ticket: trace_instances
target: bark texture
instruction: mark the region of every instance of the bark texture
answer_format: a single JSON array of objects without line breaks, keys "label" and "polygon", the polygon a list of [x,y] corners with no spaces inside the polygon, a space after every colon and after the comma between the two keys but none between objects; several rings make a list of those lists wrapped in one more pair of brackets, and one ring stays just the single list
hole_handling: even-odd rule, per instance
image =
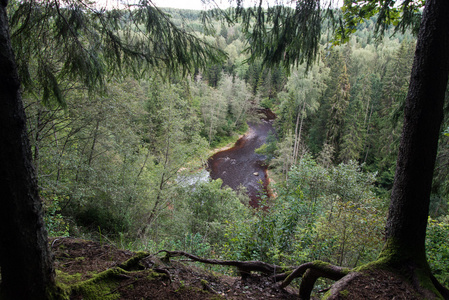
[{"label": "bark texture", "polygon": [[427,0],[419,33],[404,114],[405,118],[397,162],[395,177],[386,229],[387,245],[382,253],[384,257],[394,255],[396,259],[413,261],[419,267],[427,268],[425,253],[425,241],[426,227],[429,209],[431,187],[441,123],[443,119],[443,103],[448,80],[449,62],[449,0]]},{"label": "bark texture", "polygon": [[0,298],[5,299],[48,299],[47,293],[54,283],[54,276],[53,265],[47,243],[47,236],[42,217],[42,207],[38,195],[37,183],[32,161],[30,146],[25,126],[26,120],[20,92],[20,82],[13,52],[11,47],[8,22],[6,12],[7,1],[0,1],[0,188],[2,196],[0,198],[0,257],[1,275]]}]

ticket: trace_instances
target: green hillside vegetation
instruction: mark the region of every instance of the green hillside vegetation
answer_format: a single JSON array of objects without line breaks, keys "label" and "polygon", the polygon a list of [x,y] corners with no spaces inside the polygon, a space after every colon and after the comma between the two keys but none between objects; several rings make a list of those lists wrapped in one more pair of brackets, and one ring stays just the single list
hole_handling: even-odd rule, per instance
[{"label": "green hillside vegetation", "polygon": [[[388,36],[377,42],[371,35],[374,24],[374,20],[363,24],[347,44],[328,48],[324,40],[319,60],[308,73],[302,64],[288,76],[282,69],[264,70],[260,63],[244,64],[244,41],[239,36],[239,25],[221,26],[217,37],[204,37],[228,53],[229,57],[225,64],[212,66],[189,80],[183,79],[162,81],[156,77],[150,79],[108,78],[105,94],[92,94],[80,87],[64,90],[66,108],[55,104],[44,105],[38,95],[24,94],[34,161],[38,169],[41,192],[47,212],[47,224],[50,235],[79,235],[97,239],[101,236],[126,248],[154,251],[162,249],[185,250],[203,256],[267,261],[279,264],[297,265],[307,261],[326,258],[332,263],[352,267],[365,263],[377,257],[379,253],[394,170],[401,124],[399,117],[407,89],[415,42],[411,34]],[[191,187],[178,180],[181,173],[194,174],[204,163],[213,148],[237,133],[245,124],[251,111],[260,105],[270,108],[277,114],[276,127],[279,136],[271,150],[271,175],[277,183],[272,187],[277,194],[269,211],[251,212],[247,206],[244,193],[220,188],[220,182],[203,182]],[[438,237],[449,233],[447,213],[447,194],[444,174],[437,174],[441,176],[435,183],[428,243],[432,265],[438,268],[437,277],[449,284],[449,251]],[[192,30],[201,27],[199,12],[169,10],[175,24],[184,24]],[[447,137],[441,135],[440,157],[447,157]],[[346,86],[344,95],[335,94],[342,85]]]},{"label": "green hillside vegetation", "polygon": [[[74,237],[110,243],[122,249],[152,253],[162,250],[187,252],[200,257],[223,260],[257,260],[281,266],[295,266],[319,260],[343,267],[354,268],[376,260],[382,249],[403,120],[403,112],[417,38],[409,31],[400,33],[389,27],[381,40],[373,35],[377,15],[359,25],[346,44],[332,45],[331,27],[323,29],[317,56],[313,64],[300,63],[288,71],[280,66],[266,68],[262,59],[248,62],[246,38],[241,23],[228,24],[215,20],[213,34],[204,28],[200,11],[165,9],[172,23],[227,54],[225,59],[205,61],[203,67],[163,65],[151,60],[146,66],[130,63],[134,58],[114,51],[114,37],[110,34],[111,50],[101,54],[106,61],[83,57],[77,52],[57,53],[52,43],[41,45],[42,36],[30,38],[28,47],[17,37],[26,18],[21,15],[19,2],[13,1],[8,6],[13,46],[17,55],[24,87],[22,95],[26,113],[33,163],[36,169],[46,228],[50,237]],[[256,108],[270,108],[277,116],[274,125],[276,133],[257,152],[266,155],[273,197],[264,196],[261,208],[251,208],[244,189],[234,190],[222,186],[222,181],[205,178],[205,165],[214,150],[236,141],[247,129],[247,122],[257,118]],[[445,286],[449,286],[449,235],[448,186],[449,134],[444,129],[449,127],[449,121],[446,115],[439,139],[437,163],[435,168],[426,241],[427,257],[433,274]],[[87,21],[93,29],[101,20],[92,15],[74,11],[71,17],[79,22],[79,38],[88,46],[94,44],[96,32],[81,29]],[[138,26],[129,30],[125,24],[111,24],[111,28],[119,28],[117,35],[140,37]],[[78,68],[92,68],[91,77],[69,75]],[[109,72],[107,59],[122,58],[121,65]],[[227,275],[235,275],[234,270],[218,266],[208,268]],[[53,18],[41,32],[56,29],[58,20]],[[329,281],[317,280],[315,291],[329,287]],[[169,68],[181,68],[190,75],[181,76],[182,72],[171,72]],[[41,53],[34,52],[33,47],[45,47]],[[291,284],[298,288],[300,280]]]},{"label": "green hillside vegetation", "polygon": [[[264,70],[259,63],[244,65],[244,42],[239,36],[239,24],[229,27],[222,25],[216,37],[204,37],[228,53],[229,58],[224,64],[211,66],[191,79],[180,79],[163,82],[156,77],[151,79],[109,78],[103,95],[92,95],[80,88],[67,90],[64,95],[68,106],[44,105],[36,95],[25,95],[34,162],[38,169],[41,192],[47,212],[47,227],[51,235],[73,235],[99,239],[100,235],[125,248],[153,251],[164,249],[185,250],[202,256],[265,261],[280,264],[297,265],[308,261],[327,258],[333,264],[355,267],[376,258],[380,251],[401,126],[400,115],[408,84],[415,40],[411,34],[388,36],[377,42],[371,35],[374,20],[363,24],[347,44],[328,48],[326,40],[322,42],[320,59],[307,74],[302,64],[288,75],[280,69]],[[250,211],[244,193],[221,187],[221,182],[201,182],[192,187],[178,179],[182,173],[194,175],[204,164],[214,147],[234,136],[243,128],[253,109],[261,105],[277,113],[276,126],[278,137],[268,153],[276,198],[270,201],[270,211]],[[446,174],[439,174],[432,199],[432,219],[429,229],[429,257],[439,279],[449,284],[449,250],[439,237],[448,233]],[[201,28],[199,12],[169,10],[176,24],[184,23],[189,29]],[[442,134],[440,151],[442,159],[448,150],[447,138]],[[337,86],[345,85],[345,95],[339,95]]]}]

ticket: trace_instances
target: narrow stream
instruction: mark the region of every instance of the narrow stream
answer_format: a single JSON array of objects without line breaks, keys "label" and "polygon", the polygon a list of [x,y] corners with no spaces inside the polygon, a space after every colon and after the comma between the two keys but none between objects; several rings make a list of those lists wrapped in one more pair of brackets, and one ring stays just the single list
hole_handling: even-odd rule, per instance
[{"label": "narrow stream", "polygon": [[223,186],[228,186],[233,189],[237,189],[241,185],[245,187],[250,198],[250,205],[254,207],[259,207],[261,193],[267,194],[268,179],[267,174],[267,168],[263,163],[265,156],[257,154],[253,151],[264,144],[270,132],[275,133],[272,125],[275,115],[269,110],[259,110],[264,116],[259,122],[249,123],[249,131],[243,137],[238,140],[232,148],[217,153],[208,159],[208,169],[212,179],[222,178],[223,182]]}]

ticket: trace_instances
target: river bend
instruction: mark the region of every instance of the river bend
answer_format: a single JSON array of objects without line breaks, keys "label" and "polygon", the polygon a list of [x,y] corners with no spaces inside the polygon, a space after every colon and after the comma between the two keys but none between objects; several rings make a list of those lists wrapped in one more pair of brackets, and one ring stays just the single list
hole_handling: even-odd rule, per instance
[{"label": "river bend", "polygon": [[212,179],[222,178],[223,186],[228,186],[236,190],[241,184],[245,187],[250,198],[250,205],[258,208],[261,192],[266,193],[268,184],[267,168],[264,164],[265,155],[255,154],[254,150],[258,148],[264,144],[270,132],[275,133],[272,124],[275,115],[270,111],[261,111],[267,116],[256,123],[248,123],[249,127],[249,131],[242,137],[238,140],[232,148],[218,152],[208,159],[208,168]]}]

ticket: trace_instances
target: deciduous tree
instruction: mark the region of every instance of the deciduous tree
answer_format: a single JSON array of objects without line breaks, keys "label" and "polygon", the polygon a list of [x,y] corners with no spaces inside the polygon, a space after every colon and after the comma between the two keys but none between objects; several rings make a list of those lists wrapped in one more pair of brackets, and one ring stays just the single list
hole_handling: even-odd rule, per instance
[{"label": "deciduous tree", "polygon": [[[419,27],[418,39],[404,113],[404,122],[388,218],[386,226],[386,243],[377,263],[377,267],[391,267],[398,273],[405,273],[417,283],[416,288],[424,297],[441,296],[448,298],[449,292],[438,283],[432,275],[426,259],[425,248],[426,227],[430,200],[430,193],[441,123],[443,119],[443,107],[449,71],[449,2],[444,0],[427,0],[425,4],[424,12]],[[250,33],[251,51],[252,57],[262,57],[267,64],[282,64],[290,69],[292,63],[308,59],[310,63],[317,51],[317,39],[309,35],[313,32],[319,38],[322,11],[319,1],[297,0],[295,9],[274,7],[266,10],[264,15],[261,5],[255,9],[256,14],[243,13],[244,19],[256,15],[254,22],[247,22],[248,26],[253,25]],[[377,31],[381,33],[391,24],[398,24],[398,29],[404,29],[410,25],[416,30],[420,13],[419,6],[423,2],[405,1],[396,7],[396,1],[346,1],[343,8],[344,26],[339,27],[337,33],[341,39],[347,40],[350,33],[354,32],[358,23],[378,13]],[[268,28],[264,25],[267,20],[271,22]],[[317,279],[312,274],[312,284]],[[296,36],[296,32],[302,32],[301,36]]]},{"label": "deciduous tree", "polygon": [[[164,66],[166,70],[186,73],[207,64],[210,58],[218,63],[223,53],[172,23],[167,16],[149,1],[142,1],[129,10],[97,10],[90,3],[81,1],[70,2],[56,1],[27,1],[11,3],[11,23],[14,30],[11,35],[7,14],[8,0],[2,0],[0,4],[0,33],[1,125],[0,174],[3,196],[0,205],[0,263],[2,275],[1,289],[2,297],[9,299],[47,299],[54,288],[54,275],[51,257],[47,245],[47,236],[44,228],[41,205],[38,194],[35,170],[32,165],[30,147],[26,131],[26,122],[21,98],[19,72],[26,87],[32,89],[35,83],[43,89],[42,100],[54,98],[63,103],[59,78],[78,79],[91,90],[102,86],[108,71],[125,71],[136,74],[145,69]],[[37,59],[39,63],[36,69],[30,68],[30,59]],[[14,54],[11,37],[14,41]],[[17,68],[16,57],[19,64]]]}]

